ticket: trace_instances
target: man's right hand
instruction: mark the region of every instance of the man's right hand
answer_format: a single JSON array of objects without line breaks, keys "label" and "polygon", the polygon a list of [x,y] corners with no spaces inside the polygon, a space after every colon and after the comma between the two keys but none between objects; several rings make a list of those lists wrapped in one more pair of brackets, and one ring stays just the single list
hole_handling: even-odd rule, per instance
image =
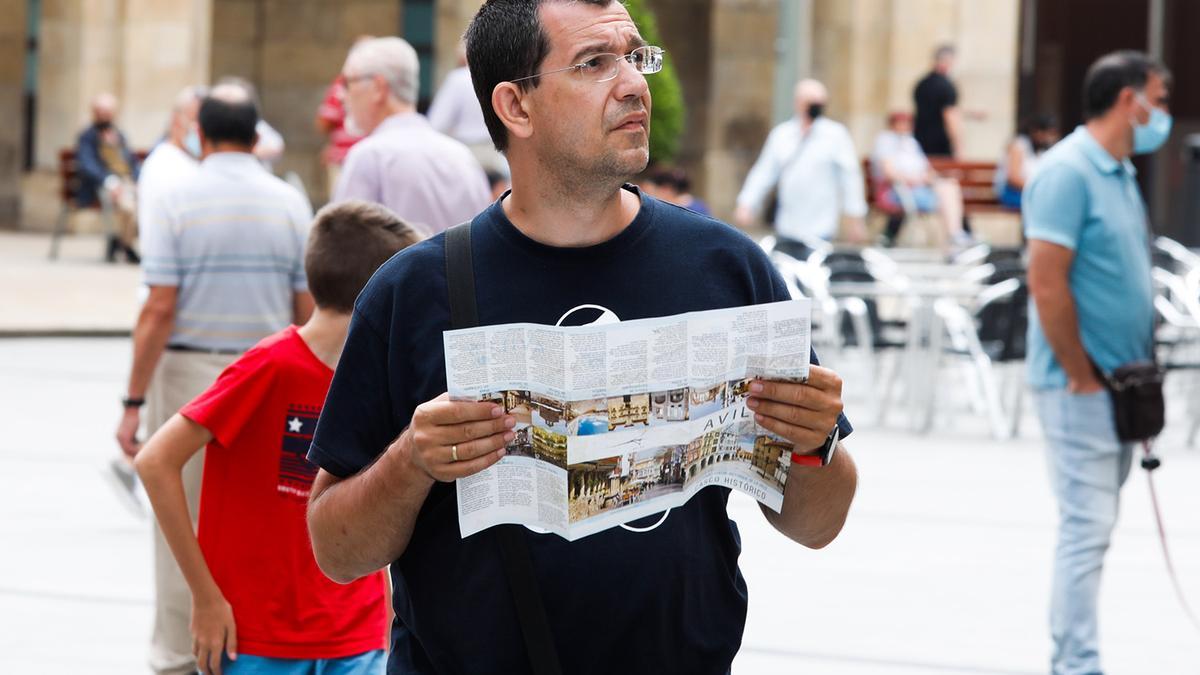
[{"label": "man's right hand", "polygon": [[417,407],[410,425],[401,436],[400,442],[409,453],[413,463],[434,481],[448,482],[475,474],[493,465],[505,455],[504,447],[515,438],[514,432],[515,418],[504,414],[503,408],[495,403],[453,401],[444,393],[438,397]]},{"label": "man's right hand", "polygon": [[136,437],[140,424],[140,408],[133,406],[125,407],[116,434],[116,439],[121,449],[127,457],[131,459],[135,457],[141,446]]},{"label": "man's right hand", "polygon": [[232,607],[220,593],[216,592],[211,598],[193,598],[191,630],[193,637],[193,652],[199,672],[203,675],[222,675],[221,665],[223,656],[227,654],[230,661],[237,661],[237,630]]},{"label": "man's right hand", "polygon": [[1089,373],[1085,378],[1068,378],[1067,389],[1069,393],[1080,395],[1092,394],[1103,390],[1105,385],[1093,374]]}]

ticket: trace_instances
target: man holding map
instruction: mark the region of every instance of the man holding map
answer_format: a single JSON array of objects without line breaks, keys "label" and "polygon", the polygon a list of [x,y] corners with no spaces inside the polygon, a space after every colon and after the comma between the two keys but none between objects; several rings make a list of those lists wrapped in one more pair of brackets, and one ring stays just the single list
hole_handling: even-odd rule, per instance
[{"label": "man holding map", "polygon": [[[853,461],[835,446],[851,429],[841,412],[841,380],[830,370],[811,365],[805,383],[753,379],[722,383],[711,392],[651,392],[580,404],[575,419],[539,392],[497,389],[472,401],[451,400],[447,392],[444,332],[450,329],[445,234],[404,251],[381,268],[358,300],[349,335],[308,457],[321,468],[312,490],[308,520],[317,561],[328,575],[343,583],[391,564],[396,614],[388,673],[613,672],[727,673],[741,642],[747,607],[747,588],[737,565],[741,539],[725,511],[730,489],[707,486],[673,509],[575,539],[523,530],[559,667],[531,655],[492,530],[461,536],[455,482],[528,457],[506,457],[506,445],[529,439],[532,455],[561,453],[559,437],[517,419],[564,425],[571,433],[646,428],[682,414],[684,397],[715,409],[736,395],[756,424],[787,442],[801,457],[819,455],[828,462],[791,461],[780,511],[762,510],[776,530],[804,545],[818,549],[833,540],[843,525],[857,483]],[[626,183],[647,166],[650,98],[645,77],[661,69],[663,51],[643,42],[622,3],[605,0],[489,0],[479,10],[466,35],[471,74],[494,142],[512,166],[512,190],[470,224],[479,324],[598,325],[789,300],[787,289],[760,249],[733,228],[645,196]],[[627,508],[684,476],[691,454],[722,449],[678,447],[621,461],[611,469],[633,476],[618,492],[582,505],[592,509]],[[644,644],[633,661],[613,645]],[[620,405],[620,417],[591,419]]]}]

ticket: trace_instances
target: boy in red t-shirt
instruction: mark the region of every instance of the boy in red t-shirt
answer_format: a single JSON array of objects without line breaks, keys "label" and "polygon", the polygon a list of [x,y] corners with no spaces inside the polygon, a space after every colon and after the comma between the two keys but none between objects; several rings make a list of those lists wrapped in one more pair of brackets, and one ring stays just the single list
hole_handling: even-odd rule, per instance
[{"label": "boy in red t-shirt", "polygon": [[[343,586],[330,580],[317,567],[305,523],[306,502],[316,469],[306,458],[311,438],[345,340],[355,299],[374,271],[394,253],[418,241],[421,236],[384,207],[353,200],[326,207],[316,215],[307,244],[304,265],[317,310],[303,327],[292,326],[263,340],[226,369],[213,385],[167,422],[144,446],[134,460],[163,532],[192,592],[192,629],[197,666],[204,675],[251,673],[383,675],[388,622],[386,581],[383,571]],[[184,463],[207,444],[197,533],[193,531],[180,478]]]}]

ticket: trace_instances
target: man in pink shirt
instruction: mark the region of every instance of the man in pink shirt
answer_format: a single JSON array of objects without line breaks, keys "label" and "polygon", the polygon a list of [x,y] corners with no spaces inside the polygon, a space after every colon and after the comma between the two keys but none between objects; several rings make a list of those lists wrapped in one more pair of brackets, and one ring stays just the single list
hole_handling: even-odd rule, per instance
[{"label": "man in pink shirt", "polygon": [[404,40],[394,37],[363,39],[352,48],[343,67],[347,124],[352,132],[359,128],[369,135],[349,149],[331,201],[358,199],[384,204],[403,219],[423,228],[430,235],[474,217],[492,201],[486,175],[466,145],[436,131],[415,108],[418,90],[418,60],[415,50]]},{"label": "man in pink shirt", "polygon": [[332,195],[344,161],[349,149],[362,138],[362,134],[353,134],[345,128],[346,116],[344,101],[345,93],[345,82],[340,72],[327,89],[324,99],[318,109],[315,122],[317,128],[327,139],[327,144],[322,154],[322,162],[326,169],[328,193]]}]

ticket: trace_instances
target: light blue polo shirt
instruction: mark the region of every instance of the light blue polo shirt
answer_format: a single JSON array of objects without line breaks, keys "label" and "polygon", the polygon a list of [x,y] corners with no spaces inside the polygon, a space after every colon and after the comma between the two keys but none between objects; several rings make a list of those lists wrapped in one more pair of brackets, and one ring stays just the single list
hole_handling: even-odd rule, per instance
[{"label": "light blue polo shirt", "polygon": [[[1149,358],[1152,338],[1153,306],[1147,215],[1132,165],[1128,160],[1118,161],[1103,148],[1082,125],[1043,156],[1035,176],[1024,190],[1022,212],[1026,238],[1043,240],[1075,251],[1068,278],[1075,303],[1082,343],[1089,356],[1107,373],[1123,363]],[[1035,305],[1031,299],[1027,363],[1030,385],[1035,389],[1064,388],[1068,380],[1044,335]]]}]

